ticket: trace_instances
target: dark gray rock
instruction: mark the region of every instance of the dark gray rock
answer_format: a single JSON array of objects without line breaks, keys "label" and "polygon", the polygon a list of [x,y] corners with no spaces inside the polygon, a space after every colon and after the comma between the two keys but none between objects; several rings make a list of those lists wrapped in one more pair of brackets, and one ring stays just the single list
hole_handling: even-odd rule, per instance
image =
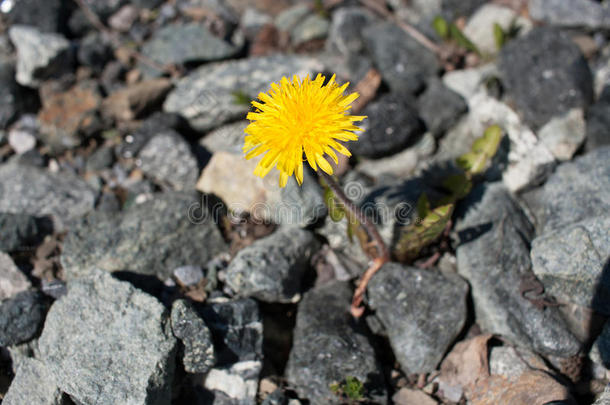
[{"label": "dark gray rock", "polygon": [[610,315],[610,235],[608,231],[610,227],[610,216],[595,216],[557,230],[549,232],[533,240],[531,249],[532,269],[540,281],[544,284],[545,290],[563,302],[570,302],[592,309],[601,314]]},{"label": "dark gray rock", "polygon": [[184,351],[182,359],[186,373],[207,373],[213,366],[215,362],[214,348],[210,332],[204,322],[193,308],[184,300],[177,300],[172,304],[171,317],[172,328],[174,335],[184,344]]},{"label": "dark gray rock", "polygon": [[[212,34],[203,23],[187,23],[185,24],[172,24],[162,28],[155,32],[151,39],[144,44],[141,51],[143,55],[161,65],[176,64],[183,64],[191,62],[207,62],[229,58],[239,52],[243,44],[243,38],[236,38],[235,44],[228,42]],[[156,76],[159,72],[148,65],[141,63],[139,67],[145,75]]]},{"label": "dark gray rock", "polygon": [[603,90],[598,100],[588,108],[586,115],[586,127],[587,138],[585,146],[587,150],[592,150],[605,145],[610,145],[610,85],[606,85]]},{"label": "dark gray rock", "polygon": [[77,53],[77,60],[82,65],[90,68],[97,74],[101,74],[105,65],[112,57],[112,48],[107,42],[103,35],[96,33],[92,33],[83,38],[79,46]]},{"label": "dark gray rock", "polygon": [[40,218],[25,214],[16,214],[0,212],[0,251],[7,252],[33,250],[38,243],[41,242],[45,235],[52,233],[52,223],[50,219],[46,218]]},{"label": "dark gray rock", "polygon": [[455,20],[459,17],[467,17],[471,15],[477,8],[481,6],[487,2],[486,0],[441,0],[441,7],[442,13],[445,17],[451,21]]},{"label": "dark gray rock", "polygon": [[[566,113],[573,108],[586,108],[593,98],[592,77],[588,64],[577,45],[570,40],[564,33],[552,28],[541,27],[534,29],[524,37],[511,41],[501,49],[499,64],[507,94],[514,102],[527,124],[537,130],[554,116]],[[548,100],[555,100],[550,104]]]},{"label": "dark gray rock", "polygon": [[71,403],[58,387],[58,376],[54,374],[48,369],[44,363],[33,358],[24,358],[20,364],[8,390],[3,399],[2,404],[5,405],[68,405]]},{"label": "dark gray rock", "polygon": [[215,344],[217,359],[216,366],[208,373],[204,385],[214,396],[214,405],[248,405],[254,403],[258,388],[259,375],[262,368],[262,360],[263,326],[257,303],[251,299],[243,299],[232,301],[220,299],[205,306],[201,314],[212,335]]},{"label": "dark gray rock", "polygon": [[288,381],[301,398],[309,400],[312,405],[339,404],[341,400],[328,388],[331,384],[340,382],[348,376],[356,377],[368,387],[373,387],[376,391],[366,393],[371,398],[385,404],[385,385],[372,347],[362,329],[355,324],[349,312],[349,308],[352,292],[347,282],[333,282],[307,292],[299,306],[293,340],[293,345],[286,368],[285,374]]},{"label": "dark gray rock", "polygon": [[8,21],[13,25],[20,24],[33,26],[44,32],[56,32],[65,29],[65,24],[69,10],[68,4],[61,0],[47,0],[43,1],[37,0],[20,0],[14,2],[13,7],[8,15]]},{"label": "dark gray rock", "polygon": [[274,55],[266,57],[252,58],[229,62],[208,64],[197,69],[179,81],[174,89],[168,96],[164,104],[164,111],[179,114],[186,118],[192,127],[201,131],[209,130],[236,119],[242,119],[251,106],[248,104],[236,103],[236,94],[240,94],[252,99],[256,98],[259,92],[269,90],[270,83],[277,82],[284,76],[290,77],[294,74],[300,75],[311,74],[323,70],[323,65],[314,58],[289,55]]},{"label": "dark gray rock", "polygon": [[366,8],[360,7],[344,7],[336,10],[332,15],[332,20],[326,45],[329,52],[338,52],[345,56],[361,54],[365,52],[365,45],[363,37],[363,29],[376,21],[375,17]]},{"label": "dark gray rock", "polygon": [[610,322],[606,321],[603,328],[601,334],[597,338],[594,343],[591,349],[590,356],[594,361],[602,365],[607,369],[610,369]]},{"label": "dark gray rock", "polygon": [[569,1],[557,0],[532,0],[529,4],[529,13],[531,18],[535,20],[539,20],[551,25],[574,28],[575,27],[584,27],[592,30],[605,29],[610,28],[610,7],[591,0],[573,0]]},{"label": "dark gray rock", "polygon": [[360,125],[364,130],[359,136],[359,140],[348,145],[351,151],[356,155],[373,158],[377,158],[394,154],[399,152],[415,141],[417,136],[423,132],[423,126],[418,117],[417,112],[412,106],[413,102],[407,97],[390,93],[367,105],[361,114],[368,117]]},{"label": "dark gray rock", "polygon": [[76,280],[69,284],[68,293],[54,303],[49,312],[39,341],[40,357],[52,373],[61,377],[57,383],[62,390],[79,403],[95,403],[166,404],[170,402],[177,340],[172,336],[168,314],[164,306],[153,297],[137,289],[127,282],[118,281],[105,271],[94,270],[90,277]]},{"label": "dark gray rock", "polygon": [[131,133],[125,136],[123,140],[115,149],[115,154],[120,157],[129,158],[135,157],[151,138],[160,133],[170,130],[175,130],[178,132],[184,128],[185,123],[183,119],[176,114],[158,112],[153,114],[142,122],[141,126]]},{"label": "dark gray rock", "polygon": [[24,291],[4,301],[0,305],[0,346],[10,346],[26,342],[34,338],[40,330],[44,321],[47,307],[44,301],[44,296],[38,292],[34,291]]},{"label": "dark gray rock", "polygon": [[147,275],[155,275],[164,280],[171,276],[173,269],[185,265],[198,265],[203,266],[216,255],[226,250],[226,246],[215,223],[205,208],[205,201],[196,194],[169,193],[155,195],[150,201],[134,206],[120,214],[106,213],[93,213],[85,218],[67,234],[63,247],[61,261],[68,277],[78,277],[86,274],[93,268],[98,268],[108,271],[127,271]]},{"label": "dark gray rock", "polygon": [[402,266],[393,262],[383,266],[371,281],[368,288],[369,304],[385,328],[395,355],[405,374],[427,373],[436,369],[447,350],[461,331],[465,323],[467,315],[466,299],[468,294],[468,284],[459,277],[448,278],[437,272]]},{"label": "dark gray rock", "polygon": [[11,40],[17,51],[18,58],[17,63],[16,81],[25,86],[34,87],[38,87],[43,80],[59,76],[70,71],[72,66],[72,60],[70,52],[70,44],[64,37],[58,34],[40,32],[34,27],[22,25],[13,25],[9,30],[9,35]]},{"label": "dark gray rock", "polygon": [[14,79],[15,75],[14,65],[9,61],[3,60],[4,58],[0,57],[0,128],[6,128],[9,123],[13,120],[19,108],[19,90]]},{"label": "dark gray rock", "polygon": [[285,227],[280,229],[271,235],[256,241],[251,245],[239,251],[228,267],[226,272],[225,283],[240,296],[251,297],[264,301],[284,303],[295,302],[300,299],[301,283],[304,273],[308,269],[311,257],[316,252],[319,245],[312,232],[294,227]]},{"label": "dark gray rock", "polygon": [[87,159],[85,165],[86,171],[93,171],[93,172],[111,168],[115,160],[114,152],[112,148],[102,146],[94,151]]},{"label": "dark gray rock", "polygon": [[392,91],[400,93],[415,93],[423,88],[427,78],[436,74],[439,69],[439,65],[436,55],[416,41],[397,26],[388,22],[384,22],[366,27],[363,32],[367,49],[384,80]]},{"label": "dark gray rock", "polygon": [[159,133],[149,140],[139,153],[138,157],[141,162],[142,171],[157,182],[164,186],[168,186],[176,190],[194,190],[199,173],[197,161],[191,150],[190,146],[179,134],[172,130],[166,130]]},{"label": "dark gray rock", "polygon": [[610,164],[610,146],[605,146],[597,149],[572,161],[559,165],[554,173],[543,186],[525,194],[524,199],[535,218],[537,233],[541,235],[551,230],[562,229],[566,224],[574,223],[587,218],[598,218],[605,217],[610,209]]},{"label": "dark gray rock", "polygon": [[455,124],[462,114],[468,110],[468,105],[462,96],[447,87],[439,80],[431,80],[423,94],[418,98],[417,105],[419,114],[429,130],[437,137],[441,136]]},{"label": "dark gray rock", "polygon": [[534,351],[544,354],[565,357],[574,356],[582,346],[571,333],[556,307],[550,306],[542,307],[524,297],[521,292],[522,287],[527,287],[527,282],[532,276],[529,246],[533,233],[532,226],[504,186],[500,183],[491,183],[475,187],[467,199],[461,202],[455,229],[460,241],[457,250],[458,273],[467,279],[470,283],[477,323],[487,332],[501,334],[518,344],[533,348]]},{"label": "dark gray rock", "polygon": [[73,221],[93,209],[96,193],[85,181],[67,172],[51,173],[45,170],[31,166],[11,163],[0,166],[0,212],[19,214],[26,214],[39,217],[48,216],[52,218],[54,231],[61,231]]}]

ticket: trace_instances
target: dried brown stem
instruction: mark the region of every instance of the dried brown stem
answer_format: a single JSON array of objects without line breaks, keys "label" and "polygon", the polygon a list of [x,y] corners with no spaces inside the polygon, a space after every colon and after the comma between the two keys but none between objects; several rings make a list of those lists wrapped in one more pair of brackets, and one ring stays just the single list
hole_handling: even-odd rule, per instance
[{"label": "dried brown stem", "polygon": [[318,174],[323,179],[334,194],[343,204],[344,208],[355,218],[360,222],[375,243],[378,254],[371,265],[364,273],[353,296],[351,307],[351,312],[354,317],[358,318],[363,314],[364,310],[361,304],[366,287],[373,276],[385,263],[390,261],[390,252],[378,231],[376,227],[350,199],[345,194],[340,186],[333,177],[319,170]]}]

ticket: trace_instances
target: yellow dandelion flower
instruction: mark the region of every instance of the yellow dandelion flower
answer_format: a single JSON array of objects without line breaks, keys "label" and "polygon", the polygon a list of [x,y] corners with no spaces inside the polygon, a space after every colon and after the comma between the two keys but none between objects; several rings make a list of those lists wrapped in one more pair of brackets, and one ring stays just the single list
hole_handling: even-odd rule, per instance
[{"label": "yellow dandelion flower", "polygon": [[359,96],[357,92],[349,95],[342,95],[349,83],[339,86],[335,81],[335,74],[325,86],[325,77],[319,74],[312,82],[308,76],[301,80],[295,75],[292,81],[283,76],[279,84],[273,82],[268,93],[259,93],[258,100],[251,102],[257,111],[248,113],[247,119],[251,121],[245,131],[246,135],[243,150],[247,159],[265,154],[255,168],[254,174],[261,177],[266,176],[276,166],[280,173],[279,178],[280,187],[284,187],[289,177],[294,174],[299,186],[303,181],[303,153],[313,170],[321,169],[328,174],[334,173],[332,167],[324,155],[330,156],[337,164],[338,160],[335,151],[347,156],[352,154],[338,141],[356,141],[359,137],[353,132],[363,130],[354,125],[354,121],[362,121],[366,116],[355,116],[346,114],[351,104]]}]

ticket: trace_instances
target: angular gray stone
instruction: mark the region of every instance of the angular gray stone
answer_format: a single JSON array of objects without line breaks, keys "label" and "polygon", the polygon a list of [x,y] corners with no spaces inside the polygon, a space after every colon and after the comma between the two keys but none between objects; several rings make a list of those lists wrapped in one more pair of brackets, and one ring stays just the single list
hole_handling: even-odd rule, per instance
[{"label": "angular gray stone", "polygon": [[42,240],[45,235],[52,232],[52,224],[50,219],[46,218],[40,218],[25,214],[17,214],[0,212],[0,251],[7,252],[33,250],[36,244]]},{"label": "angular gray stone", "polygon": [[544,285],[546,291],[562,302],[571,302],[586,307],[591,308],[601,314],[610,315],[610,232],[610,216],[592,217],[557,230],[546,233],[533,240],[531,250],[532,270]]},{"label": "angular gray stone", "polygon": [[477,322],[484,331],[502,335],[518,344],[526,346],[542,354],[566,357],[574,356],[582,346],[571,333],[556,307],[548,306],[543,309],[524,297],[521,291],[522,286],[527,286],[526,280],[532,277],[529,246],[534,229],[502,183],[490,183],[476,187],[465,200],[460,203],[455,229],[460,240],[457,250],[458,273],[469,281],[471,288]]},{"label": "angular gray stone", "polygon": [[58,386],[58,375],[52,373],[49,369],[42,361],[31,358],[24,358],[20,363],[15,376],[12,381],[8,391],[5,395],[2,402],[3,405],[67,405],[71,403],[64,395]]},{"label": "angular gray stone", "polygon": [[230,152],[236,154],[241,154],[245,136],[244,130],[249,125],[249,121],[239,121],[234,123],[228,124],[218,128],[210,132],[201,139],[199,143],[212,153],[220,151]]},{"label": "angular gray stone", "polygon": [[326,18],[324,18],[317,14],[311,14],[298,24],[291,32],[291,39],[293,44],[297,45],[316,39],[325,38],[328,34],[330,23]]},{"label": "angular gray stone", "polygon": [[0,346],[10,346],[20,344],[28,341],[34,338],[40,330],[44,321],[47,308],[44,297],[41,293],[34,291],[24,291],[0,303]]},{"label": "angular gray stone", "polygon": [[249,299],[242,299],[231,301],[221,298],[212,302],[204,307],[201,314],[212,334],[214,340],[217,344],[216,348],[217,361],[216,365],[207,375],[203,386],[214,394],[213,405],[248,405],[254,403],[257,394],[259,377],[262,367],[263,353],[262,349],[263,339],[263,325],[256,301]]},{"label": "angular gray stone", "polygon": [[584,27],[592,30],[605,29],[610,29],[610,7],[591,0],[531,0],[529,4],[529,14],[532,19],[542,21],[550,25],[565,27]]},{"label": "angular gray stone", "polygon": [[188,266],[182,266],[177,268],[173,270],[173,274],[179,283],[185,286],[194,286],[204,279],[204,274],[203,269],[199,266],[194,266],[190,265]]},{"label": "angular gray stone", "polygon": [[28,290],[31,286],[31,284],[25,275],[19,269],[8,254],[0,251],[0,301],[5,300],[21,292]]},{"label": "angular gray stone", "polygon": [[549,121],[539,130],[538,135],[541,143],[545,145],[558,161],[565,161],[570,160],[584,142],[586,137],[586,125],[583,109],[574,109],[563,115],[553,118]]},{"label": "angular gray stone", "polygon": [[19,90],[14,78],[15,72],[14,63],[5,59],[4,57],[0,56],[0,128],[5,128],[12,121],[19,109]]},{"label": "angular gray stone", "polygon": [[54,303],[48,314],[39,344],[41,358],[53,374],[62,377],[57,381],[59,388],[80,403],[147,404],[162,405],[170,402],[177,340],[172,336],[168,314],[164,306],[153,297],[135,288],[130,283],[118,281],[105,271],[96,270],[87,278],[76,280],[69,284],[68,293]]},{"label": "angular gray stone", "polygon": [[468,110],[468,105],[462,96],[443,85],[439,80],[431,80],[423,94],[418,98],[417,105],[418,111],[426,125],[428,130],[438,137],[451,128],[457,121],[460,116]]},{"label": "angular gray stone", "polygon": [[298,309],[292,348],[285,372],[286,378],[302,399],[307,399],[311,405],[320,405],[339,404],[342,400],[329,389],[330,384],[341,382],[348,376],[356,377],[367,386],[374,387],[375,391],[366,393],[369,398],[385,403],[386,391],[381,372],[373,348],[361,328],[353,322],[349,309],[352,292],[347,282],[332,282],[305,293]]},{"label": "angular gray stone", "polygon": [[604,146],[594,150],[585,155],[579,157],[573,161],[564,163],[558,166],[555,172],[542,187],[531,191],[524,195],[524,199],[535,218],[537,233],[541,235],[551,230],[560,229],[566,225],[588,218],[598,218],[606,216],[610,209],[610,159],[610,146]]},{"label": "angular gray stone", "polygon": [[197,69],[179,81],[174,89],[168,96],[164,104],[164,111],[178,113],[188,120],[191,126],[196,129],[202,131],[210,130],[223,124],[244,116],[249,109],[251,105],[236,103],[237,94],[254,100],[261,91],[268,91],[271,82],[277,82],[284,76],[313,74],[323,70],[323,65],[315,59],[308,57],[285,55],[274,55],[266,57],[251,58],[228,62],[208,64]]},{"label": "angular gray stone", "polygon": [[441,0],[441,7],[443,15],[447,18],[452,21],[460,17],[467,17],[475,11],[480,6],[487,2],[486,0]]},{"label": "angular gray stone", "polygon": [[589,357],[594,361],[609,370],[610,370],[610,322],[606,321],[603,328],[601,334],[597,338],[594,343],[591,349]]},{"label": "angular gray stone", "polygon": [[593,405],[610,405],[610,384],[608,384],[603,392]]},{"label": "angular gray stone", "polygon": [[18,58],[17,65],[16,81],[25,86],[34,87],[38,87],[43,80],[53,77],[59,77],[61,74],[69,71],[71,67],[71,59],[69,51],[70,44],[64,37],[58,34],[50,33],[42,33],[32,26],[14,25],[9,29],[9,35],[17,51]]},{"label": "angular gray stone", "polygon": [[93,268],[98,268],[108,271],[128,271],[148,275],[155,275],[164,280],[171,276],[173,269],[185,265],[198,265],[203,266],[216,255],[226,250],[226,245],[211,214],[206,210],[204,199],[196,194],[169,193],[154,195],[152,200],[132,207],[118,214],[112,213],[95,212],[85,218],[67,234],[63,247],[61,262],[69,278],[85,275]]},{"label": "angular gray stone", "polygon": [[348,143],[349,149],[356,155],[372,158],[378,158],[398,153],[414,142],[417,136],[423,133],[423,127],[413,103],[410,98],[398,93],[391,93],[382,96],[366,106],[362,114],[369,117],[360,123],[356,124],[365,130],[360,134],[358,141]]},{"label": "angular gray stone", "polygon": [[149,176],[162,185],[167,185],[176,190],[193,190],[197,181],[199,171],[197,161],[191,150],[190,145],[176,132],[168,129],[163,131],[149,140],[147,144],[143,147],[138,156],[141,162],[142,171]]},{"label": "angular gray stone", "polygon": [[44,1],[34,0],[20,0],[12,3],[12,8],[7,16],[11,25],[21,24],[35,27],[44,32],[54,32],[65,28],[65,14],[67,13],[66,4],[59,0],[48,0]]},{"label": "angular gray stone", "polygon": [[394,353],[405,374],[427,373],[436,369],[447,350],[464,327],[467,315],[468,284],[459,277],[448,278],[437,272],[408,267],[393,263],[388,263],[382,267],[369,284],[367,293],[369,306],[375,311],[375,315],[384,326]]},{"label": "angular gray stone", "polygon": [[[585,108],[592,102],[593,96],[592,77],[588,64],[577,45],[563,33],[553,28],[541,27],[532,30],[526,36],[510,41],[501,50],[499,67],[502,73],[502,80],[508,95],[514,102],[527,124],[537,130],[554,116],[566,113],[573,108]],[[552,104],[547,101],[556,100]]]},{"label": "angular gray stone", "polygon": [[256,241],[251,245],[240,250],[230,263],[226,271],[225,282],[234,292],[241,296],[257,298],[262,301],[274,303],[286,303],[295,302],[300,299],[301,281],[305,272],[308,268],[311,258],[320,246],[312,232],[294,227],[285,227],[264,238]]},{"label": "angular gray stone", "polygon": [[439,69],[439,65],[436,55],[416,41],[397,26],[391,23],[385,22],[366,27],[363,32],[367,49],[384,80],[392,91],[400,93],[415,93],[423,88],[427,78],[435,75]]},{"label": "angular gray stone", "polygon": [[[161,65],[176,64],[182,64],[192,62],[208,62],[228,58],[238,53],[243,45],[243,38],[233,43],[228,42],[210,32],[204,23],[191,22],[193,23],[183,23],[171,24],[160,29],[153,34],[152,38],[144,44],[141,51],[143,55]],[[139,67],[145,75],[156,76],[159,72],[148,65],[141,63]]]},{"label": "angular gray stone", "polygon": [[280,30],[285,31],[289,31],[292,29],[309,14],[312,12],[311,8],[306,4],[297,4],[293,6],[288,8],[277,15],[274,22],[275,26]]},{"label": "angular gray stone", "polygon": [[50,216],[53,222],[54,230],[60,232],[73,221],[93,209],[96,196],[96,192],[83,180],[67,172],[52,173],[37,167],[15,163],[8,163],[0,166],[0,212],[16,214],[27,214],[39,217]]},{"label": "angular gray stone", "polygon": [[365,7],[342,7],[333,12],[332,19],[326,46],[330,52],[338,52],[345,56],[361,54],[365,51],[365,46],[362,34],[362,30],[367,26],[373,23],[376,19]]},{"label": "angular gray stone", "polygon": [[184,351],[182,359],[186,373],[206,373],[215,365],[215,359],[214,348],[210,332],[205,323],[191,306],[184,300],[180,299],[175,301],[172,305],[171,316],[171,322],[173,333],[184,345]]}]

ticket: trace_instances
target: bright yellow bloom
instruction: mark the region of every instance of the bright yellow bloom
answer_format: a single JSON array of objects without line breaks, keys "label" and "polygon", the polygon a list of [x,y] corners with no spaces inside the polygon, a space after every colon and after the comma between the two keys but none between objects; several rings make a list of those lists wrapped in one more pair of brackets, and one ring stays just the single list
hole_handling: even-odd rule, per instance
[{"label": "bright yellow bloom", "polygon": [[347,148],[337,141],[355,141],[359,137],[352,131],[362,131],[353,122],[362,120],[367,117],[347,115],[350,105],[359,95],[355,93],[345,96],[343,94],[349,83],[339,86],[335,81],[335,74],[325,86],[325,77],[319,74],[312,82],[308,76],[301,81],[295,74],[292,81],[283,76],[280,84],[272,83],[268,93],[261,93],[257,96],[262,102],[252,101],[256,111],[248,113],[247,119],[251,121],[245,131],[246,135],[243,149],[247,159],[264,154],[254,171],[255,176],[265,177],[274,166],[280,171],[279,183],[281,188],[285,186],[289,177],[294,174],[299,186],[303,181],[303,153],[314,171],[319,167],[328,174],[334,173],[332,167],[324,155],[329,155],[337,164],[338,160],[335,151],[347,156],[352,156]]}]

